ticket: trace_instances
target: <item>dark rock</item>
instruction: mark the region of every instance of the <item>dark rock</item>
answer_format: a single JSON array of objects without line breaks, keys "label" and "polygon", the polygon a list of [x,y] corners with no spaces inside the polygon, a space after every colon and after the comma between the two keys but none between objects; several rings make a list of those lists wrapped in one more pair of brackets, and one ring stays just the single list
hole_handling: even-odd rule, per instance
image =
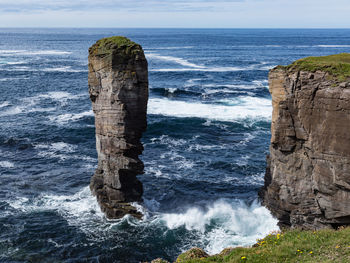
[{"label": "dark rock", "polygon": [[142,200],[143,188],[141,183],[136,176],[143,173],[144,165],[138,157],[142,153],[143,149],[140,139],[147,126],[148,76],[148,70],[147,61],[141,46],[123,37],[112,37],[99,40],[89,50],[89,92],[95,116],[96,136],[96,147],[98,155],[98,166],[90,184],[91,191],[96,196],[102,210],[109,219],[120,218],[127,214],[139,217],[143,216],[129,203]]},{"label": "dark rock", "polygon": [[350,90],[349,81],[341,83],[326,72],[316,70],[312,72],[300,70],[292,70],[285,67],[277,67],[269,72],[269,87],[272,97],[273,109],[271,131],[272,136],[264,187],[260,193],[264,203],[279,220],[281,227],[297,227],[305,229],[315,229],[350,224]]}]

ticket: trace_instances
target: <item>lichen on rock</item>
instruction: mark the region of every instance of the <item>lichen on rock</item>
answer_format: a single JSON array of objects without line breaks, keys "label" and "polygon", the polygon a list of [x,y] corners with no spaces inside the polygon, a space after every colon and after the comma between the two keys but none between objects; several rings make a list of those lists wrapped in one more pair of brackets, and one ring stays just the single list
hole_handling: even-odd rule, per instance
[{"label": "lichen on rock", "polygon": [[350,83],[347,71],[350,61],[350,54],[340,54],[335,56],[307,58],[296,62],[288,66],[279,66],[269,72],[269,89],[272,96],[273,111],[271,129],[271,143],[264,188],[260,193],[264,203],[279,220],[281,226],[314,229],[344,225],[350,225]]},{"label": "lichen on rock", "polygon": [[141,46],[124,37],[117,37],[100,39],[89,50],[89,73],[88,78],[89,92],[95,116],[96,138],[96,147],[98,155],[98,166],[90,184],[91,191],[96,196],[102,210],[108,218],[120,218],[127,214],[137,217],[141,217],[140,213],[129,203],[142,200],[143,187],[141,183],[136,176],[143,173],[144,166],[138,156],[142,153],[143,147],[140,141],[142,134],[146,129],[147,125],[148,77],[147,61]]}]

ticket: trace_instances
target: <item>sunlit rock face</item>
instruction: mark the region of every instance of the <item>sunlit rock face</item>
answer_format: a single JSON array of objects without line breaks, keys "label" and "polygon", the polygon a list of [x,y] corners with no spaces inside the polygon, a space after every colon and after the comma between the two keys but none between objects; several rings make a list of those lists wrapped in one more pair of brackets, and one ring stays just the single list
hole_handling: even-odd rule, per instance
[{"label": "sunlit rock face", "polygon": [[[350,224],[350,85],[349,78],[345,75],[337,75],[334,71],[338,66],[327,67],[323,62],[324,68],[317,69],[317,65],[306,64],[313,67],[312,71],[297,66],[277,67],[269,72],[269,87],[273,103],[270,155],[268,159],[268,166],[265,178],[265,187],[260,193],[264,203],[279,220],[281,226],[299,227],[306,229],[316,229]],[[342,65],[350,62],[350,55],[347,55],[348,59],[343,62],[338,62]]]},{"label": "sunlit rock face", "polygon": [[143,147],[140,141],[142,134],[146,129],[147,125],[148,75],[148,68],[147,61],[141,46],[123,37],[112,37],[99,40],[89,50],[89,73],[88,78],[89,92],[95,117],[96,135],[96,147],[98,155],[98,166],[91,180],[90,186],[92,193],[96,196],[102,210],[108,218],[120,218],[127,214],[137,217],[143,216],[129,203],[142,200],[143,188],[141,183],[136,176],[143,173],[144,165],[138,156],[142,153]]}]

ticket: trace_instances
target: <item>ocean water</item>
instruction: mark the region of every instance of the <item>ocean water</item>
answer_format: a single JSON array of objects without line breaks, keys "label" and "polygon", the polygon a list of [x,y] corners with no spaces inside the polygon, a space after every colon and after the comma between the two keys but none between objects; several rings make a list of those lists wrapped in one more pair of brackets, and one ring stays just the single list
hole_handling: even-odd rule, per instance
[{"label": "ocean water", "polygon": [[[350,30],[328,30],[180,29],[0,29],[0,262],[139,262],[161,257],[173,261],[179,253],[194,246],[202,247],[210,254],[219,253],[224,247],[252,245],[256,240],[277,229],[277,222],[257,200],[257,192],[262,185],[270,137],[271,100],[267,79],[268,70],[279,64],[287,64],[301,57],[350,52]],[[145,173],[139,176],[144,186],[144,203],[136,206],[146,214],[142,222],[127,216],[120,220],[109,221],[105,219],[88,187],[97,162],[95,147],[94,120],[88,95],[87,79],[88,49],[97,39],[113,35],[124,35],[141,44],[149,61],[150,97],[148,111],[148,129],[143,138],[145,149],[142,159],[145,164]]]}]

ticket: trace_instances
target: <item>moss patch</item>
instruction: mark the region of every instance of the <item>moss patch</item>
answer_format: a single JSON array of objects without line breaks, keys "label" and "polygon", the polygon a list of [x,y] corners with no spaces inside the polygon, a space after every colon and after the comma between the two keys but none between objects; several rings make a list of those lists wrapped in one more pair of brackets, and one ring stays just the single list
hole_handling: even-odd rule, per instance
[{"label": "moss patch", "polygon": [[333,77],[340,81],[344,81],[350,78],[350,53],[342,53],[340,54],[332,55],[328,56],[314,57],[309,57],[301,59],[296,61],[290,65],[286,66],[279,66],[276,68],[281,68],[290,71],[308,71],[312,72],[321,71],[329,73]]},{"label": "moss patch", "polygon": [[205,258],[183,258],[181,262],[186,262],[190,263],[199,262],[252,262],[257,263],[302,262],[306,262],[310,263],[317,262],[327,262],[332,263],[339,262],[350,262],[350,228],[344,228],[337,231],[333,230],[307,231],[295,230],[291,230],[284,232],[271,234],[263,239],[259,240],[255,246],[250,248],[236,248],[227,254],[224,253]]},{"label": "moss patch", "polygon": [[193,262],[190,260],[196,259],[201,261],[208,257],[209,256],[205,251],[200,248],[193,248],[188,251],[180,255],[179,256],[176,261],[177,262],[188,262],[186,261]]},{"label": "moss patch", "polygon": [[122,36],[114,36],[112,37],[104,38],[100,40],[97,41],[89,50],[89,54],[92,55],[102,56],[111,54],[118,49],[119,53],[124,53],[125,55],[129,55],[139,53],[137,52],[142,52],[142,50],[141,46],[127,38]]}]

